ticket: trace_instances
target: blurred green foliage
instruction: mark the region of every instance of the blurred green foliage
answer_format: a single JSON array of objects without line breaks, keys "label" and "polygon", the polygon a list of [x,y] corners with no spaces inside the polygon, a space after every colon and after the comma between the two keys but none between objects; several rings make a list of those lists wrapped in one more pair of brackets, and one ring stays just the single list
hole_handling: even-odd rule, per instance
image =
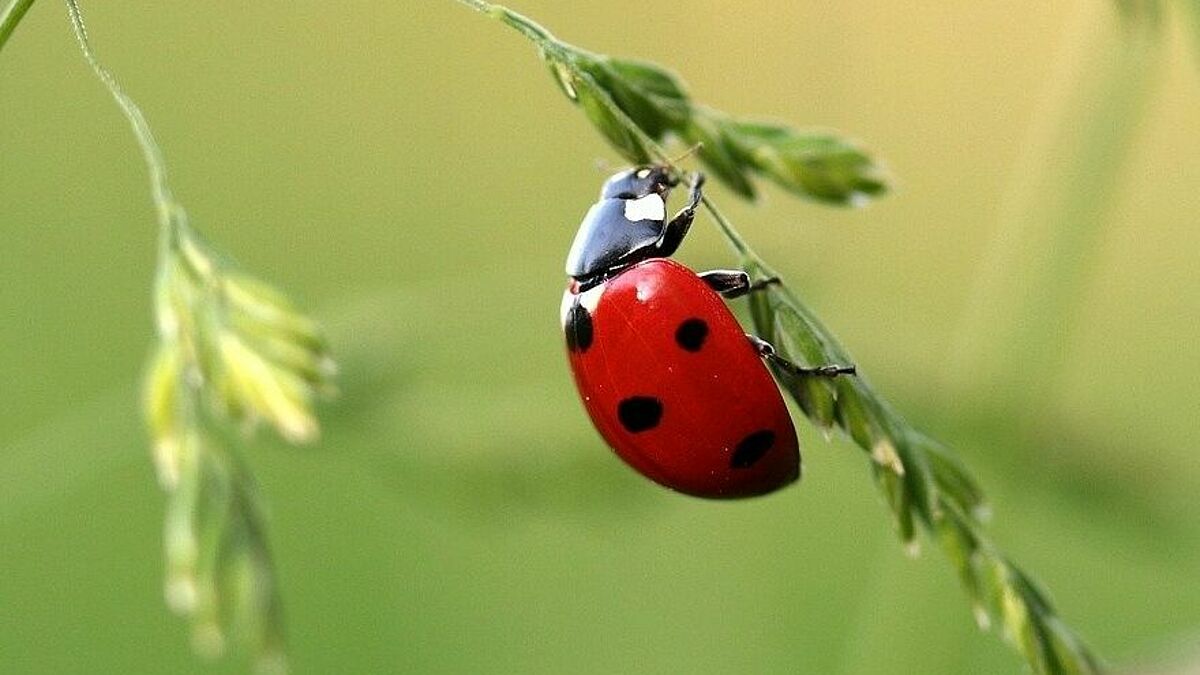
[{"label": "blurred green foliage", "polygon": [[[850,444],[805,432],[807,477],[796,489],[746,504],[709,504],[660,491],[621,466],[590,428],[570,384],[555,323],[563,252],[602,175],[579,158],[608,156],[602,142],[525,66],[528,48],[448,3],[328,12],[322,3],[296,2],[290,8],[96,5],[90,22],[171,149],[179,195],[217,243],[317,306],[345,366],[344,396],[314,449],[267,448],[249,455],[268,501],[297,672],[1013,672],[1009,652],[970,626],[949,569],[932,554],[911,562],[898,552]],[[1072,7],[1023,6],[973,5],[925,11],[855,2],[832,7],[756,2],[741,11],[679,7],[647,15],[634,2],[585,6],[528,1],[521,7],[584,45],[680,66],[697,97],[721,108],[850,128],[887,153],[900,190],[869,210],[832,214],[765,191],[772,208],[726,208],[853,349],[860,365],[922,426],[959,447],[982,473],[997,513],[996,535],[1043,580],[1097,650],[1118,663],[1151,661],[1196,643],[1200,626],[1199,464],[1192,449],[1200,354],[1194,349],[1197,233],[1188,197],[1200,175],[1194,59],[1166,32],[1160,92],[1150,101],[1093,249],[1093,271],[1071,302],[1072,330],[1043,335],[1027,349],[1055,354],[1056,377],[1034,380],[1037,405],[1010,407],[1023,391],[963,373],[970,395],[947,395],[937,378],[1019,155]],[[161,502],[135,411],[137,380],[151,328],[147,292],[156,253],[142,171],[123,125],[79,62],[61,12],[50,2],[30,13],[0,59],[0,220],[7,234],[0,272],[0,566],[0,672],[239,672],[243,663],[199,664],[160,599]],[[730,263],[714,233],[698,227],[681,256],[698,267]],[[984,353],[1004,347],[983,334]]]}]

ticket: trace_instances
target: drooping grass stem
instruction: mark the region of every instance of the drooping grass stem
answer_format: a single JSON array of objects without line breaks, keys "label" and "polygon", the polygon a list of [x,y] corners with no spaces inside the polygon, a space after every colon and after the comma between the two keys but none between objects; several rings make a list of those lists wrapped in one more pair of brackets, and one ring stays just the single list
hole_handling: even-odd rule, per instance
[{"label": "drooping grass stem", "polygon": [[261,670],[279,673],[286,665],[284,632],[278,587],[254,477],[232,450],[226,450],[214,430],[219,422],[238,422],[245,430],[266,422],[291,444],[314,440],[319,432],[314,409],[316,399],[331,390],[335,368],[317,323],[299,312],[284,295],[233,266],[191,230],[185,211],[170,189],[164,155],[143,113],[98,58],[92,46],[78,0],[65,0],[70,21],[83,55],[130,123],[147,167],[161,234],[154,299],[159,338],[146,380],[144,412],[154,446],[155,463],[167,497],[164,540],[167,563],[165,594],[168,606],[191,622],[195,650],[208,656],[223,653],[229,635],[254,649]]},{"label": "drooping grass stem", "polygon": [[64,0],[67,6],[69,17],[81,50],[93,71],[108,90],[129,122],[141,149],[149,174],[153,199],[156,206],[164,242],[169,244],[176,241],[178,234],[187,226],[185,212],[175,199],[169,185],[164,155],[140,107],[127,95],[114,76],[99,60],[89,38],[83,15],[77,0]]},{"label": "drooping grass stem", "polygon": [[0,14],[0,51],[5,46],[17,26],[34,3],[35,0],[14,0]]}]

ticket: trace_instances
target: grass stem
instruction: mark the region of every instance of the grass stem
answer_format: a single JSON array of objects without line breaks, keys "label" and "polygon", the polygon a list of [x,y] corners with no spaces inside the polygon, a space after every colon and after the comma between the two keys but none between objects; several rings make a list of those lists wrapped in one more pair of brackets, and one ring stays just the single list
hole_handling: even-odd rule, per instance
[{"label": "grass stem", "polygon": [[4,47],[20,22],[28,11],[33,6],[35,0],[13,0],[0,14],[0,51]]},{"label": "grass stem", "polygon": [[169,241],[175,239],[170,230],[186,227],[186,219],[182,207],[176,202],[168,183],[165,157],[140,107],[127,95],[114,76],[99,60],[90,41],[80,6],[76,0],[65,0],[73,29],[83,55],[99,80],[104,84],[129,122],[141,149],[150,177],[152,193],[165,239]]}]

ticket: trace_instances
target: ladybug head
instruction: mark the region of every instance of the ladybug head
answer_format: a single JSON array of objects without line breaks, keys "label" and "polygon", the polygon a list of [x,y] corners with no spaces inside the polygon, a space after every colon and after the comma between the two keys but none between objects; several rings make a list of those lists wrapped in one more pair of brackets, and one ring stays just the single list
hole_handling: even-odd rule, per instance
[{"label": "ladybug head", "polygon": [[[645,165],[612,175],[602,187],[600,200],[592,206],[583,219],[567,258],[566,271],[569,276],[588,285],[602,279],[607,274],[649,257],[670,255],[687,229],[686,224],[676,230],[675,236],[664,244],[668,231],[666,204],[669,191],[680,182],[672,176],[669,168],[661,165]],[[699,198],[698,185],[695,194]]]},{"label": "ladybug head", "polygon": [[601,190],[601,199],[619,199],[634,200],[654,194],[665,197],[670,190],[678,184],[678,180],[671,176],[667,167],[659,165],[648,165],[637,167],[615,174],[606,181]]},{"label": "ladybug head", "polygon": [[587,289],[634,263],[652,257],[666,257],[672,255],[686,235],[701,198],[700,186],[704,183],[704,174],[692,174],[689,202],[671,220],[667,220],[667,195],[680,181],[672,176],[671,167],[655,165],[636,167],[619,173],[608,179],[600,190],[600,201],[593,204],[581,223],[566,259],[566,275],[581,283],[581,288]]}]

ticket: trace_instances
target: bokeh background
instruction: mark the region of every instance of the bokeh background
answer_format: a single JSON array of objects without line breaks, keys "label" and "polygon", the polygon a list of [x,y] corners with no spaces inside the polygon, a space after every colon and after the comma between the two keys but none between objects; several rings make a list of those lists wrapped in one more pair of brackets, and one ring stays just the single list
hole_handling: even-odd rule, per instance
[{"label": "bokeh background", "polygon": [[[556,89],[526,41],[450,1],[330,4],[303,0],[289,3],[93,3],[87,8],[97,48],[145,109],[167,152],[177,192],[199,227],[249,269],[290,289],[327,324],[344,369],[342,398],[323,409],[323,441],[297,450],[264,438],[244,450],[268,500],[296,672],[592,672],[1021,673],[1017,655],[975,626],[951,568],[932,547],[914,561],[901,552],[858,449],[803,428],[807,475],[800,486],[754,502],[708,503],[660,490],[620,464],[594,433],[573,391],[556,322],[565,250],[614,155]],[[696,99],[728,111],[846,130],[884,158],[896,179],[894,192],[866,210],[837,210],[800,202],[772,188],[752,206],[713,186],[713,197],[853,351],[860,369],[913,420],[959,451],[993,497],[995,539],[1050,590],[1065,615],[1106,659],[1136,673],[1200,670],[1200,462],[1196,450],[1200,299],[1200,55],[1182,3],[1136,3],[1124,14],[1106,0],[937,3],[707,1],[661,5],[524,0],[517,6],[568,40],[601,52],[654,59],[680,71]],[[212,673],[244,671],[245,660],[196,661],[184,626],[163,607],[161,588],[161,500],[137,412],[138,381],[149,346],[155,227],[142,161],[123,119],[81,60],[59,2],[38,3],[0,57],[0,673]],[[680,257],[697,268],[729,265],[734,260],[702,217]]]}]

